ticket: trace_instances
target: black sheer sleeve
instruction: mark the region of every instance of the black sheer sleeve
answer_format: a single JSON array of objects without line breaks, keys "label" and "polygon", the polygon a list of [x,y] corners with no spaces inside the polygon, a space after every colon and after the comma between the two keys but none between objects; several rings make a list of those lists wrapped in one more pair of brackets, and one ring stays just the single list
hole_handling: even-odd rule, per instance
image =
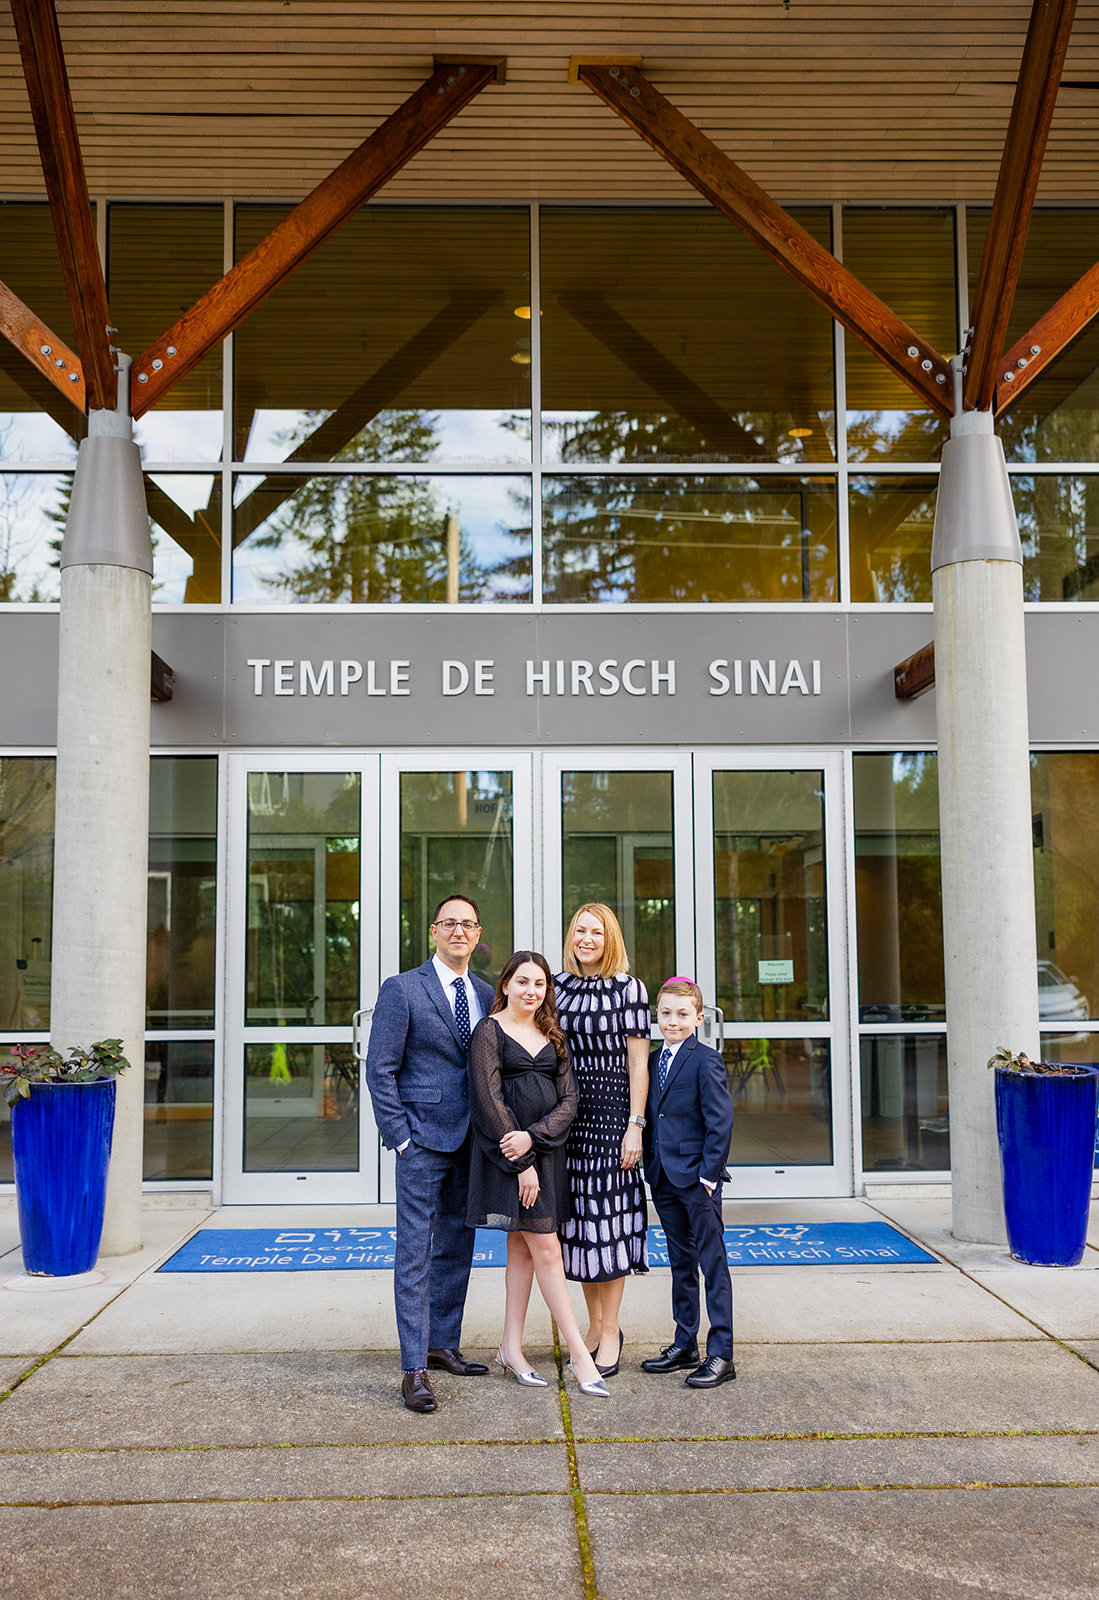
[{"label": "black sheer sleeve", "polygon": [[527,1130],[531,1135],[536,1150],[546,1151],[558,1148],[564,1145],[578,1110],[578,1091],[566,1050],[565,1059],[559,1060],[555,1081],[557,1104],[554,1109]]},{"label": "black sheer sleeve", "polygon": [[509,1161],[499,1148],[499,1141],[510,1131],[521,1131],[503,1096],[500,1054],[502,1034],[492,1017],[485,1017],[478,1023],[471,1036],[468,1074],[473,1128],[480,1147],[487,1158],[505,1172],[516,1173],[532,1165],[536,1158],[535,1148],[515,1162]]}]

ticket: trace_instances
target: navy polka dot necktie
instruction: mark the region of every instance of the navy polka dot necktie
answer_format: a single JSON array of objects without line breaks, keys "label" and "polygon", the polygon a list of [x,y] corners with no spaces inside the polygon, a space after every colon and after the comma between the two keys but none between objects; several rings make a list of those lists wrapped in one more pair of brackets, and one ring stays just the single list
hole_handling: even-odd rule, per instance
[{"label": "navy polka dot necktie", "polygon": [[471,1025],[469,1008],[464,979],[460,977],[453,980],[453,985],[455,998],[454,1011],[455,1021],[463,1049],[468,1049],[471,1035]]},{"label": "navy polka dot necktie", "polygon": [[666,1085],[672,1053],[669,1047],[665,1044],[660,1055],[658,1065],[658,1077],[659,1089],[662,1093]]}]

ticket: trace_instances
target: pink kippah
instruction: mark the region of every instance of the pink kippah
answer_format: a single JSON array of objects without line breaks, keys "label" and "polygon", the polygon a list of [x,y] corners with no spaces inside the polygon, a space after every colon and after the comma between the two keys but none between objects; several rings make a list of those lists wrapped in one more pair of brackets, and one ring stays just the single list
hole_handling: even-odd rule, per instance
[{"label": "pink kippah", "polygon": [[694,979],[680,975],[664,979],[664,986],[673,982],[695,983]]}]

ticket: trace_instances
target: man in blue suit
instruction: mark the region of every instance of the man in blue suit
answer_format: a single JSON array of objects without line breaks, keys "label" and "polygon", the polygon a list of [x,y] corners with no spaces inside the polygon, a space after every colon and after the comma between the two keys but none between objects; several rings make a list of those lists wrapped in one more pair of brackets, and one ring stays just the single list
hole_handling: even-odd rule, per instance
[{"label": "man in blue suit", "polygon": [[479,909],[470,897],[454,893],[438,904],[430,930],[436,952],[422,967],[386,979],[374,1008],[365,1075],[383,1145],[396,1151],[396,1235],[394,1295],[402,1365],[402,1400],[414,1412],[433,1412],[438,1405],[425,1369],[438,1368],[462,1376],[484,1375],[487,1367],[464,1358],[458,1345],[476,1234],[465,1223],[469,1168],[468,1044],[473,1026],[492,1008],[493,989],[466,969],[480,936]]},{"label": "man in blue suit", "polygon": [[[710,1389],[734,1379],[732,1286],[724,1243],[721,1197],[734,1115],[723,1058],[696,1037],[703,1004],[700,988],[690,979],[674,978],[664,983],[657,997],[657,1022],[665,1042],[651,1069],[645,1142],[645,1171],[666,1239],[671,1270],[675,1332],[672,1344],[641,1364],[643,1371],[661,1373],[694,1368],[684,1380],[689,1387]],[[704,1278],[709,1329],[706,1358],[700,1361],[697,1338],[700,1323],[699,1268]]]}]

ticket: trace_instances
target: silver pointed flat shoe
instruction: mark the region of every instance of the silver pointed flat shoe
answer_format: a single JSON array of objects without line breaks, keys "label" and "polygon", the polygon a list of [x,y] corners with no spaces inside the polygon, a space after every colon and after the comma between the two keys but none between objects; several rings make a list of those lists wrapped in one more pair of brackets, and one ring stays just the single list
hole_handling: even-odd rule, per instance
[{"label": "silver pointed flat shoe", "polygon": [[502,1349],[499,1348],[494,1359],[496,1364],[506,1372],[512,1374],[521,1386],[529,1387],[548,1388],[548,1381],[532,1369],[524,1372],[519,1371],[508,1364],[502,1356]]}]

